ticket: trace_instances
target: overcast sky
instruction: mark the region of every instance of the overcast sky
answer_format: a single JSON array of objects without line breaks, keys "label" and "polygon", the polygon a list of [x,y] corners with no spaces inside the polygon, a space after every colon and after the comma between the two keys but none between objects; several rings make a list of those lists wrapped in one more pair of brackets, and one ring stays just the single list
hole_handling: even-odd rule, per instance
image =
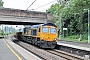
[{"label": "overcast sky", "polygon": [[[7,8],[11,8],[18,9],[26,10],[32,3],[33,2],[35,3],[28,9],[30,10],[35,9],[34,11],[44,11],[44,13],[46,9],[50,8],[51,5],[57,3],[57,0],[35,0],[37,1],[33,0],[1,0],[5,3],[4,4],[3,6]],[[47,4],[49,5],[43,6],[44,5]],[[41,7],[42,6],[44,7],[40,8],[37,7]],[[49,2],[50,4],[48,4]],[[35,8],[39,8],[37,9]],[[36,2],[34,2],[34,1],[35,1]],[[53,1],[55,2],[52,2]],[[53,3],[50,3],[51,2]]]}]

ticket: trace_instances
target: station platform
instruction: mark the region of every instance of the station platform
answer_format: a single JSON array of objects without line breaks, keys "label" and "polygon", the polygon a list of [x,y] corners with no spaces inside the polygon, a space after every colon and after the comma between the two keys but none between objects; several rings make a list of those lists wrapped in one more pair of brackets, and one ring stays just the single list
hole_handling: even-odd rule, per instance
[{"label": "station platform", "polygon": [[0,39],[0,60],[27,60],[25,58],[18,53],[16,53],[16,52],[13,48],[12,49],[8,43],[7,45],[7,43],[4,39]]},{"label": "station platform", "polygon": [[57,43],[59,45],[66,46],[78,49],[88,51],[90,51],[90,44],[86,43],[79,43],[73,42],[62,40],[58,40]]},{"label": "station platform", "polygon": [[14,43],[9,39],[11,38],[0,38],[0,60],[41,60],[39,58],[26,50]]}]

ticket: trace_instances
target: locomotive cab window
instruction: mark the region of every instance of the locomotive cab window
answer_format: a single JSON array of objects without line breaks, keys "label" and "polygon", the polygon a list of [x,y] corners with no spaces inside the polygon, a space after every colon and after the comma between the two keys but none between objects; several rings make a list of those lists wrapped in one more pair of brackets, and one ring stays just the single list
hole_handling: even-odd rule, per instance
[{"label": "locomotive cab window", "polygon": [[37,36],[37,30],[36,29],[32,29],[31,32],[32,37],[33,36]]},{"label": "locomotive cab window", "polygon": [[40,31],[40,27],[38,31],[39,33]]},{"label": "locomotive cab window", "polygon": [[55,34],[56,33],[56,29],[54,28],[50,28],[50,33]]},{"label": "locomotive cab window", "polygon": [[24,28],[23,31],[24,35],[26,32],[26,28]]},{"label": "locomotive cab window", "polygon": [[26,29],[25,34],[29,33],[28,32],[28,29]]},{"label": "locomotive cab window", "polygon": [[42,32],[48,33],[48,28],[44,27],[42,28]]}]

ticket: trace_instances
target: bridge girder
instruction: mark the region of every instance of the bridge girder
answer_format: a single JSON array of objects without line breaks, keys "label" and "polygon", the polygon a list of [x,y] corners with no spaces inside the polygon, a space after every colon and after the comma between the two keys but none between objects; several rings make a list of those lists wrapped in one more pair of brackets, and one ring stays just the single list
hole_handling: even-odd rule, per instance
[{"label": "bridge girder", "polygon": [[43,12],[31,11],[21,10],[17,9],[5,8],[0,8],[0,24],[11,24],[16,25],[14,24],[22,25],[26,25],[35,24],[39,24],[44,23],[51,22],[51,14]]}]

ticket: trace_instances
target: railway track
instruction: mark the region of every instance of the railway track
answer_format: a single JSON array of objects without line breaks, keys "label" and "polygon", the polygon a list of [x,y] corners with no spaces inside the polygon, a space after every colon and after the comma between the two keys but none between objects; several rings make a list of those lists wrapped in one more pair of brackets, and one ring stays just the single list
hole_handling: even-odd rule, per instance
[{"label": "railway track", "polygon": [[[17,39],[16,42],[14,42],[21,46],[27,50],[31,52],[43,60],[90,60],[90,59],[88,59],[84,57],[77,55],[65,52],[60,50],[54,49],[48,49],[44,50],[46,49],[41,49],[37,47],[27,43],[20,41],[17,42]],[[13,39],[13,38],[12,37],[12,39]],[[65,50],[66,50],[66,49],[65,48]]]},{"label": "railway track", "polygon": [[67,60],[67,59],[57,56],[47,52],[46,50],[42,49],[39,48],[26,43],[19,41],[17,44],[24,48],[30,52],[34,54],[43,60]]},{"label": "railway track", "polygon": [[61,51],[52,49],[47,50],[49,49],[44,50],[46,49],[41,49],[37,47],[31,45],[24,42],[18,41],[17,44],[29,51],[37,56],[43,60],[86,60],[84,58],[74,55]]},{"label": "railway track", "polygon": [[84,58],[79,56],[67,53],[59,50],[53,50],[55,49],[51,50],[47,50],[47,52],[51,53],[60,57],[64,58],[68,60],[84,60]]}]

